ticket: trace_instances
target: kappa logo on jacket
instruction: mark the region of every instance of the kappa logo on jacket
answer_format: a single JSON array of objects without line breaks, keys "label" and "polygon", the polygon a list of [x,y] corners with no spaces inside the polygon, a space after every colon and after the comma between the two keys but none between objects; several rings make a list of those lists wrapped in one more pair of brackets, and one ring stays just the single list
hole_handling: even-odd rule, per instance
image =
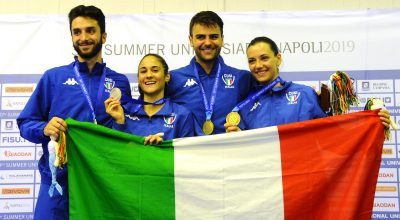
[{"label": "kappa logo on jacket", "polygon": [[139,121],[141,120],[137,117],[138,116],[132,115],[132,116],[127,114],[128,115],[125,115],[128,119],[136,121],[134,120]]},{"label": "kappa logo on jacket", "polygon": [[297,104],[298,98],[299,100],[300,92],[296,91],[290,91],[286,93],[286,97],[288,101],[289,106],[290,105],[293,104]]},{"label": "kappa logo on jacket", "polygon": [[197,83],[193,78],[189,78],[191,79],[188,79],[184,86],[185,87],[189,87],[195,85],[197,85]]},{"label": "kappa logo on jacket", "polygon": [[235,78],[236,77],[231,74],[223,74],[222,77],[222,79],[225,84],[225,88],[235,88],[233,84],[234,84]]},{"label": "kappa logo on jacket", "polygon": [[165,121],[164,127],[173,128],[173,124],[176,118],[176,116],[173,112],[170,116],[164,116],[164,123]]},{"label": "kappa logo on jacket", "polygon": [[253,106],[250,110],[251,112],[255,110],[258,106],[261,106],[261,104],[258,100],[257,102],[255,102]]},{"label": "kappa logo on jacket", "polygon": [[67,85],[72,85],[70,86],[74,85],[77,85],[79,83],[74,79],[76,78],[69,78],[62,84]]}]

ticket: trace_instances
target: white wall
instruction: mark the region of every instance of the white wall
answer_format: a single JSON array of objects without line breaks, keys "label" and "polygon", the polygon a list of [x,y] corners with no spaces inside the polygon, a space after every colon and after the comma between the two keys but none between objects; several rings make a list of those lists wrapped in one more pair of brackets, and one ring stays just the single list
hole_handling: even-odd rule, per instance
[{"label": "white wall", "polygon": [[90,5],[95,5],[99,7],[107,14],[152,13],[158,13],[163,12],[167,13],[186,12],[195,12],[203,10],[212,10],[217,12],[252,11],[283,11],[287,10],[291,11],[296,10],[347,10],[375,8],[400,8],[400,0],[243,0],[151,0],[0,0],[0,14],[64,14],[68,13],[70,9],[79,4]]}]

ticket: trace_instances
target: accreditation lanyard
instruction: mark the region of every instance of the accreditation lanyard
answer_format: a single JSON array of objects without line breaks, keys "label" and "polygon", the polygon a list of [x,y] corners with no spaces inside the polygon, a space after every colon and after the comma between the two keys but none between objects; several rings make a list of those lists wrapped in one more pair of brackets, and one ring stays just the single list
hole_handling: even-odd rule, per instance
[{"label": "accreditation lanyard", "polygon": [[273,80],[273,81],[266,85],[261,89],[257,92],[252,94],[247,98],[234,107],[235,108],[231,111],[233,112],[237,112],[240,110],[249,103],[252,102],[263,94],[269,91],[278,83],[282,82],[282,79],[279,77]]},{"label": "accreditation lanyard", "polygon": [[[94,123],[97,124],[96,116],[95,114],[95,110],[90,97],[88,93],[87,89],[84,83],[78,68],[78,61],[76,61],[74,65],[74,69],[75,75],[77,79],[79,82],[80,87],[85,97],[90,108]],[[95,103],[100,103],[102,96],[103,92],[102,87],[103,84],[104,86],[106,73],[106,69],[104,66],[100,81],[98,91],[97,98],[97,102]]]},{"label": "accreditation lanyard", "polygon": [[200,79],[196,65],[195,61],[193,64],[194,68],[194,74],[196,78],[201,89],[202,97],[205,110],[206,117],[206,121],[212,120],[211,119],[213,113],[215,102],[217,91],[219,80],[221,72],[221,65],[219,61],[218,63],[218,67],[216,75],[216,79],[215,79],[211,95],[210,99],[210,103],[208,103],[208,102],[204,88]]}]

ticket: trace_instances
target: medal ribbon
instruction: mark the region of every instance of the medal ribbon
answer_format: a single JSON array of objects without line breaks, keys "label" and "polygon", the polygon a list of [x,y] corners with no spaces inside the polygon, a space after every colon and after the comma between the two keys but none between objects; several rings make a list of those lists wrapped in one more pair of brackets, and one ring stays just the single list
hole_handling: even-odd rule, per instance
[{"label": "medal ribbon", "polygon": [[202,96],[203,100],[203,103],[205,108],[206,120],[211,120],[215,103],[218,85],[221,72],[221,65],[219,61],[218,63],[218,67],[217,72],[212,91],[210,99],[210,104],[208,104],[208,102],[204,88],[200,80],[200,79],[197,68],[195,62],[194,65],[193,63],[195,76],[201,89]]},{"label": "medal ribbon", "polygon": [[58,143],[56,142],[54,137],[51,137],[51,139],[49,143],[48,142],[49,160],[49,166],[51,173],[52,178],[52,182],[49,188],[48,195],[53,198],[54,190],[57,190],[60,195],[63,195],[63,190],[62,188],[57,181],[56,176],[57,178],[57,168],[54,164],[54,163],[56,159],[56,146],[54,146]]},{"label": "medal ribbon", "polygon": [[270,90],[278,83],[282,82],[282,80],[279,76],[267,85],[265,86],[257,92],[252,94],[247,98],[234,107],[235,108],[231,111],[233,112],[237,112],[240,110],[249,103],[252,102],[263,94]]},{"label": "medal ribbon", "polygon": [[154,102],[147,102],[141,99],[134,99],[132,98],[129,102],[133,104],[139,104],[134,110],[133,112],[135,113],[144,105],[154,104],[155,105],[161,105],[165,103],[166,102],[166,98],[164,97]]},{"label": "medal ribbon", "polygon": [[[76,61],[74,65],[74,69],[75,75],[78,81],[82,91],[86,98],[88,104],[91,110],[91,113],[93,117],[93,121],[96,125],[97,123],[97,122],[94,108],[90,97],[87,90],[80,73],[78,67],[78,61]],[[104,66],[100,81],[98,91],[97,98],[97,102],[95,103],[100,103],[103,92],[102,87],[102,85],[104,85],[106,73],[106,69]]]}]

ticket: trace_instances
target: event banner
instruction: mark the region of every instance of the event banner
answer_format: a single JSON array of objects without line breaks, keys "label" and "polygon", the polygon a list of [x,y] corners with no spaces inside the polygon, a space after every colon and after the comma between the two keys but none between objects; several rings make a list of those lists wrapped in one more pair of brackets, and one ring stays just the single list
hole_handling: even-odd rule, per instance
[{"label": "event banner", "polygon": [[[284,79],[308,85],[319,91],[321,83],[325,83],[336,70],[345,71],[353,80],[360,102],[358,106],[353,106],[352,111],[362,110],[368,97],[381,98],[398,125],[400,120],[400,54],[400,28],[400,9],[383,9],[378,10],[344,11],[257,12],[219,13],[224,21],[224,46],[220,52],[226,63],[237,68],[247,69],[246,46],[254,38],[260,36],[268,36],[277,43],[282,55],[281,75]],[[32,219],[40,184],[40,175],[36,164],[43,152],[40,144],[32,143],[20,137],[16,119],[34,90],[41,76],[47,69],[73,62],[74,51],[72,45],[67,15],[0,15],[2,60],[0,58],[0,219]],[[106,15],[106,24],[107,40],[103,47],[103,58],[108,67],[127,75],[131,83],[133,97],[138,97],[137,76],[137,66],[140,59],[147,53],[156,53],[166,58],[171,70],[188,64],[194,53],[189,43],[189,22],[194,13],[161,14]],[[392,139],[384,142],[381,162],[375,194],[372,219],[400,219],[399,199],[400,151],[400,131],[391,130]]]}]

